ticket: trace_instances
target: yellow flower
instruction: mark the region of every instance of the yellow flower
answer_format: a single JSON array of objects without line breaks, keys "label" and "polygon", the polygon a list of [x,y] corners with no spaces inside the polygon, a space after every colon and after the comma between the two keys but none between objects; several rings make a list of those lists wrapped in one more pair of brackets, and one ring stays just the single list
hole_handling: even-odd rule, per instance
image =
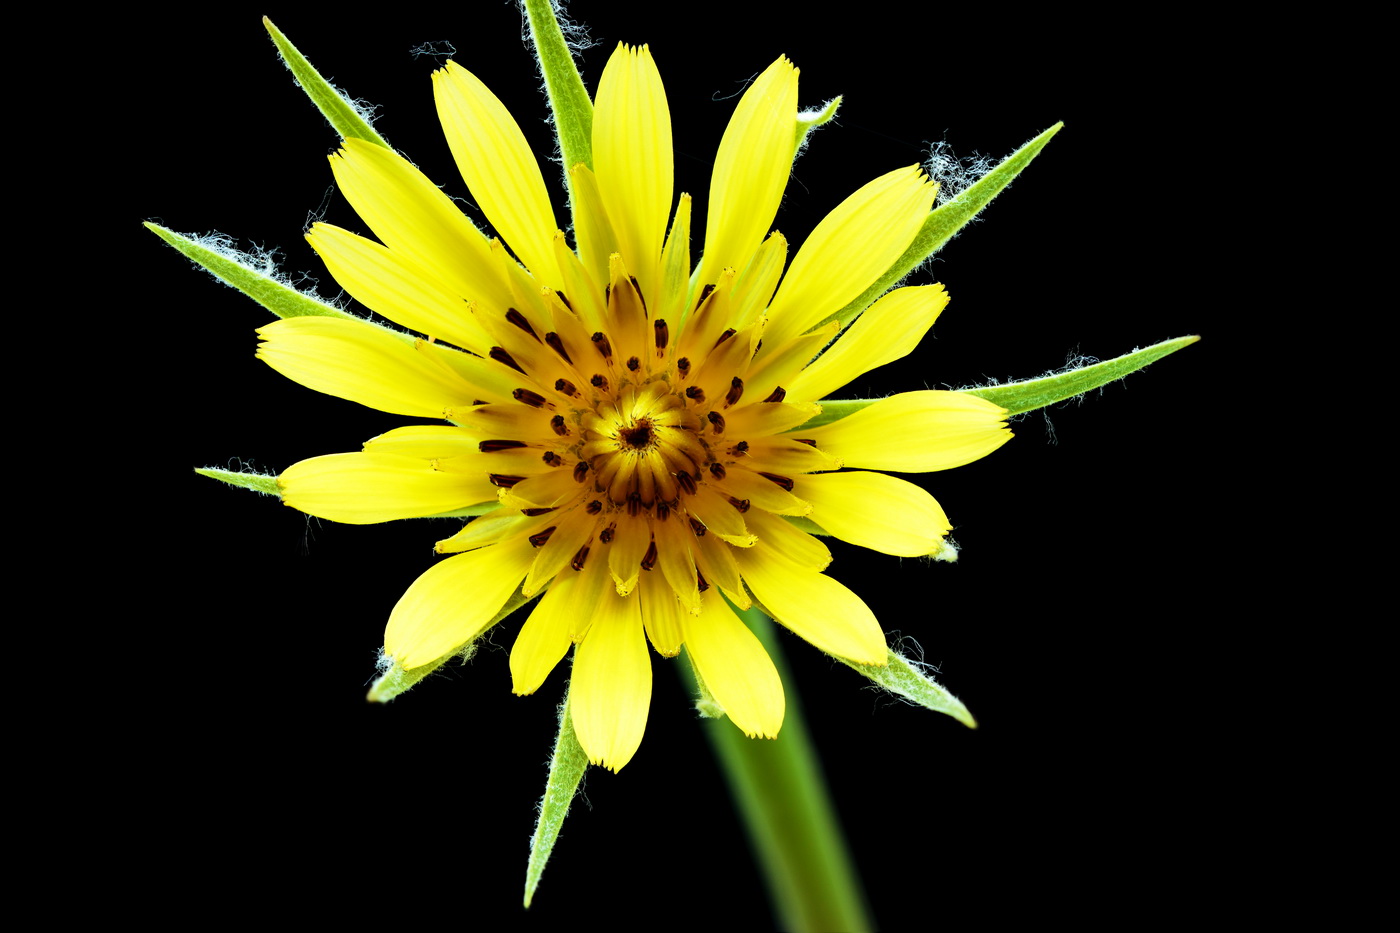
[{"label": "yellow flower", "polygon": [[948,301],[941,285],[898,288],[874,303],[842,334],[835,315],[881,276],[908,247],[930,210],[936,188],[917,166],[896,169],[857,190],[822,220],[787,268],[785,238],[770,230],[794,156],[798,70],[782,57],[750,85],[724,134],[714,166],[703,256],[692,273],[689,251],[690,198],[674,199],[670,116],[660,76],[647,48],[618,47],[598,83],[592,127],[593,164],[569,171],[576,253],[559,230],[539,167],[514,119],[479,79],[453,62],[434,75],[435,98],[450,148],[474,199],[502,239],[490,241],[413,165],[389,149],[350,137],[330,159],[338,186],[380,242],[319,222],[307,236],[339,284],[362,304],[424,337],[411,337],[357,319],[292,317],[261,328],[260,358],[303,385],[385,411],[449,422],[396,429],[366,442],[363,450],[295,463],[279,479],[285,503],[313,515],[354,524],[427,516],[500,502],[436,546],[446,557],[415,581],[392,611],[384,651],[402,670],[431,665],[477,639],[516,592],[543,594],[521,630],[509,657],[515,693],[531,694],[574,644],[571,708],[575,733],[592,762],[617,770],[635,754],[645,728],[652,686],[648,642],[667,658],[686,648],[704,684],[748,736],[776,737],[784,715],[783,687],[762,645],[730,608],[758,603],[778,621],[825,652],[863,664],[885,664],[886,640],[873,614],[854,592],[824,573],[832,554],[808,528],[899,557],[937,554],[950,525],[936,501],[916,485],[862,468],[917,472],[951,468],[982,457],[1009,439],[1002,408],[967,394],[924,390],[890,397],[846,417],[804,428],[821,410],[816,400],[914,348]]}]

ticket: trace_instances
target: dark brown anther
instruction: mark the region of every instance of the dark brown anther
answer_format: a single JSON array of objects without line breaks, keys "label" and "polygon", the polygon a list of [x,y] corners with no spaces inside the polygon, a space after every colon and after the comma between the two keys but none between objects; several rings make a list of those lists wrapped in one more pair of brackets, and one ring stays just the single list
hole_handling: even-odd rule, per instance
[{"label": "dark brown anther", "polygon": [[694,495],[698,489],[695,481],[689,473],[683,471],[674,475],[678,486],[688,495]]},{"label": "dark brown anther", "polygon": [[563,415],[556,415],[551,418],[550,425],[553,432],[560,436],[567,436],[569,432]]},{"label": "dark brown anther", "polygon": [[595,374],[590,378],[590,383],[592,386],[606,392],[608,386],[608,381],[606,377],[601,374]]},{"label": "dark brown anther", "polygon": [[729,449],[728,453],[732,456],[736,457],[741,456],[746,454],[749,448],[749,445],[747,441],[741,441],[733,447]]},{"label": "dark brown anther", "polygon": [[484,453],[491,453],[509,449],[518,449],[528,446],[525,442],[513,440],[486,440],[479,442],[479,450]]},{"label": "dark brown anther", "polygon": [[521,509],[522,514],[529,517],[534,517],[554,511],[558,507],[537,507]]},{"label": "dark brown anther", "polygon": [[677,367],[681,378],[686,378],[690,372],[691,366],[690,360],[686,357],[682,357],[677,362]]},{"label": "dark brown anther", "polygon": [[737,403],[743,393],[744,388],[744,384],[742,379],[736,376],[731,381],[731,386],[726,394],[725,401],[725,408],[730,407]]},{"label": "dark brown anther", "polygon": [[572,364],[572,361],[567,352],[559,335],[555,332],[549,332],[545,335],[544,342],[568,363]]},{"label": "dark brown anther", "polygon": [[711,283],[704,286],[696,302],[696,308],[699,308],[702,303],[706,300],[716,287],[715,283]]},{"label": "dark brown anther", "polygon": [[517,484],[525,479],[525,477],[517,475],[488,474],[488,481],[493,485],[502,488],[510,488]]},{"label": "dark brown anther", "polygon": [[646,304],[645,299],[641,292],[638,282],[635,276],[629,276],[629,279],[638,298],[642,305],[643,311],[646,311]]},{"label": "dark brown anther", "polygon": [[588,545],[583,545],[571,560],[570,566],[576,571],[581,571],[584,567],[590,548]]},{"label": "dark brown anther", "polygon": [[642,506],[640,494],[635,491],[628,494],[626,501],[626,505],[629,516],[635,517],[640,514]]},{"label": "dark brown anther", "polygon": [[528,321],[521,312],[514,308],[509,308],[505,315],[506,320],[539,341],[539,338]]},{"label": "dark brown anther", "polygon": [[638,371],[641,366],[641,362],[639,358],[635,356],[631,356],[627,361],[626,365],[628,370],[634,372]]},{"label": "dark brown anther", "polygon": [[689,515],[688,519],[693,533],[697,537],[703,537],[707,530],[704,524],[694,517]]},{"label": "dark brown anther", "polygon": [[593,334],[591,339],[599,353],[607,360],[611,361],[612,355],[612,348],[609,340],[605,334],[601,331]]},{"label": "dark brown anther", "polygon": [[658,355],[662,355],[667,346],[669,341],[669,330],[666,320],[658,320],[654,322],[654,340]]},{"label": "dark brown anther", "polygon": [[578,391],[575,385],[570,381],[563,378],[559,378],[554,385],[555,390],[569,396],[578,396]]},{"label": "dark brown anther", "polygon": [[722,434],[725,427],[725,420],[723,416],[717,412],[712,410],[706,415],[713,428],[716,435]]},{"label": "dark brown anther", "polygon": [[791,492],[794,487],[793,480],[787,477],[771,473],[759,471],[760,475],[774,483],[785,490]]},{"label": "dark brown anther", "polygon": [[748,511],[751,504],[749,499],[740,499],[730,496],[728,500],[739,512],[744,513]]},{"label": "dark brown anther", "polygon": [[604,296],[605,300],[605,304],[610,300],[611,288],[611,284],[609,283],[605,285],[605,292]]},{"label": "dark brown anther", "polygon": [[477,399],[470,403],[474,406],[478,406],[482,405],[489,404],[486,400]]},{"label": "dark brown anther", "polygon": [[536,534],[530,535],[528,539],[531,545],[536,548],[542,547],[549,539],[558,526],[551,526]]},{"label": "dark brown anther", "polygon": [[655,515],[658,520],[663,521],[668,519],[671,511],[670,506],[664,502],[655,502]]},{"label": "dark brown anther", "polygon": [[511,393],[515,399],[531,407],[540,408],[544,406],[546,400],[540,395],[530,390],[522,388],[518,388]]},{"label": "dark brown anther", "polygon": [[709,470],[714,477],[719,480],[723,480],[726,475],[726,470],[722,463],[716,462],[712,462],[709,466]]},{"label": "dark brown anther", "polygon": [[588,502],[585,508],[587,513],[591,515],[595,515],[600,513],[602,509],[602,501],[594,499]]},{"label": "dark brown anther", "polygon": [[735,335],[736,331],[732,328],[728,328],[722,333],[716,341],[714,347],[717,348],[726,341]]},{"label": "dark brown anther", "polygon": [[703,402],[705,398],[703,390],[698,386],[690,386],[685,391],[685,396],[697,402]]},{"label": "dark brown anther", "polygon": [[610,523],[600,534],[600,541],[604,544],[609,544],[614,539],[616,523]]},{"label": "dark brown anther", "polygon": [[706,580],[703,574],[697,568],[697,583],[698,591],[703,593],[710,588],[710,584]]},{"label": "dark brown anther", "polygon": [[492,347],[489,353],[490,358],[524,374],[524,371],[508,352],[504,349],[500,347]]},{"label": "dark brown anther", "polygon": [[804,444],[814,448],[816,448],[816,442],[814,439],[794,438],[796,442]]},{"label": "dark brown anther", "polygon": [[573,477],[576,482],[583,483],[589,470],[589,464],[585,461],[581,461],[575,465],[573,472]]},{"label": "dark brown anther", "polygon": [[556,466],[560,465],[564,462],[562,457],[553,451],[546,451],[542,456],[543,461],[547,464],[552,466]]},{"label": "dark brown anther", "polygon": [[768,403],[774,403],[781,402],[785,399],[786,391],[783,387],[779,386],[774,389],[773,391],[764,401]]},{"label": "dark brown anther", "polygon": [[560,300],[570,311],[574,310],[570,301],[564,292],[560,290],[556,290],[556,295]]},{"label": "dark brown anther", "polygon": [[642,570],[651,571],[655,566],[657,559],[657,549],[655,541],[652,540],[640,564]]}]

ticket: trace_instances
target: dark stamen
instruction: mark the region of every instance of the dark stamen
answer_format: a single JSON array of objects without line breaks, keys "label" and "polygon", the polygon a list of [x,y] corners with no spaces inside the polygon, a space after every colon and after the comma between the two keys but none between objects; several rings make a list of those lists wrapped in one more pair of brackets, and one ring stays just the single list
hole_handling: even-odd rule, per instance
[{"label": "dark stamen", "polygon": [[680,376],[683,378],[687,377],[691,368],[691,361],[686,357],[682,357],[677,362],[677,366]]},{"label": "dark stamen", "polygon": [[707,530],[704,524],[694,517],[690,515],[689,521],[693,534],[697,537],[703,537]]},{"label": "dark stamen", "polygon": [[599,353],[607,360],[611,360],[612,356],[612,350],[610,342],[605,334],[601,331],[593,334],[591,339]]},{"label": "dark stamen", "polygon": [[614,539],[616,524],[612,523],[600,533],[600,541],[604,544],[612,543],[610,542]]},{"label": "dark stamen", "polygon": [[770,403],[774,403],[781,402],[785,399],[786,391],[783,387],[779,386],[774,389],[773,392],[763,401]]},{"label": "dark stamen", "polygon": [[714,477],[719,480],[723,480],[726,475],[726,470],[722,463],[716,462],[712,462],[709,466],[709,470]]},{"label": "dark stamen", "polygon": [[543,454],[542,458],[545,463],[553,466],[557,466],[563,464],[563,458],[558,454],[552,451],[547,451]]},{"label": "dark stamen", "polygon": [[642,507],[640,494],[635,491],[628,494],[626,501],[626,505],[629,516],[636,517],[640,512]]},{"label": "dark stamen", "polygon": [[677,483],[684,492],[689,495],[694,495],[697,490],[696,482],[688,472],[683,471],[674,475]]},{"label": "dark stamen", "polygon": [[525,477],[517,475],[488,474],[488,481],[493,485],[502,488],[510,488],[517,484],[525,479]]},{"label": "dark stamen", "polygon": [[489,353],[490,358],[524,374],[524,371],[508,352],[504,349],[500,347],[492,347]]},{"label": "dark stamen", "polygon": [[514,308],[509,308],[505,315],[506,320],[536,339],[539,340],[538,336],[522,313]]},{"label": "dark stamen", "polygon": [[759,474],[787,491],[791,492],[794,486],[793,479],[776,474],[759,471]]},{"label": "dark stamen", "polygon": [[560,377],[556,382],[554,386],[555,390],[569,396],[578,396],[578,391],[575,385],[570,381]]},{"label": "dark stamen", "polygon": [[575,465],[573,472],[573,477],[576,482],[583,483],[589,470],[589,464],[585,461],[581,461]]},{"label": "dark stamen", "polygon": [[740,499],[733,497],[729,497],[728,501],[740,512],[743,513],[748,511],[751,503],[749,499]]},{"label": "dark stamen", "polygon": [[571,365],[572,361],[567,352],[559,335],[555,332],[549,332],[545,335],[544,342],[551,348],[562,358]]},{"label": "dark stamen", "polygon": [[560,290],[556,290],[556,294],[562,303],[571,311],[573,311],[572,304],[564,292]]},{"label": "dark stamen", "polygon": [[537,507],[535,508],[529,508],[521,509],[522,514],[526,516],[533,517],[548,513],[554,511],[558,507]]},{"label": "dark stamen", "polygon": [[685,395],[689,398],[697,402],[703,402],[705,398],[703,390],[698,386],[690,386],[685,391]]},{"label": "dark stamen", "polygon": [[550,425],[554,433],[559,436],[567,436],[569,432],[564,419],[563,415],[556,415],[551,418]]},{"label": "dark stamen", "polygon": [[710,584],[706,580],[703,574],[697,568],[697,581],[698,591],[702,593],[710,588]]},{"label": "dark stamen", "polygon": [[655,505],[655,511],[657,519],[663,521],[668,520],[670,513],[670,508],[668,504],[664,502],[657,502]]},{"label": "dark stamen", "polygon": [[653,569],[657,560],[657,549],[655,541],[652,539],[640,565],[643,570],[649,571]]},{"label": "dark stamen", "polygon": [[736,376],[732,379],[730,388],[725,397],[725,408],[730,407],[737,403],[743,393],[744,388],[744,384],[742,379]]},{"label": "dark stamen", "polygon": [[816,442],[814,439],[794,438],[796,442],[800,443],[816,448]]},{"label": "dark stamen", "polygon": [[749,445],[747,441],[741,441],[728,451],[729,455],[737,457],[746,454],[749,448]]},{"label": "dark stamen", "polygon": [[629,371],[635,372],[640,369],[641,363],[638,357],[632,355],[628,360],[626,365]]},{"label": "dark stamen", "polygon": [[715,283],[705,284],[696,303],[696,309],[706,300],[716,287]]},{"label": "dark stamen", "polygon": [[540,408],[544,406],[546,400],[540,395],[527,389],[522,388],[518,388],[511,393],[516,400],[535,408]]},{"label": "dark stamen", "polygon": [[558,526],[551,526],[536,534],[530,535],[528,539],[532,546],[536,548],[543,546],[549,539]]},{"label": "dark stamen", "polygon": [[635,276],[629,276],[629,279],[644,311],[646,310],[646,304],[645,299],[640,290],[638,282]]},{"label": "dark stamen", "polygon": [[604,391],[606,391],[608,387],[608,381],[606,377],[601,374],[594,374],[590,380],[590,384],[594,387]]},{"label": "dark stamen", "polygon": [[591,515],[595,515],[600,513],[602,509],[602,505],[601,501],[596,499],[590,501],[586,506],[586,512]]},{"label": "dark stamen", "polygon": [[668,345],[669,339],[669,330],[666,320],[658,320],[654,322],[654,340],[658,355],[662,355]]},{"label": "dark stamen", "polygon": [[713,347],[717,348],[727,340],[734,336],[736,332],[734,328],[728,328],[720,335]]},{"label": "dark stamen", "polygon": [[514,440],[486,440],[479,442],[479,450],[484,453],[491,453],[509,449],[518,449],[528,446],[525,442]]},{"label": "dark stamen", "polygon": [[570,566],[576,571],[581,571],[583,568],[590,549],[588,545],[583,545],[575,555],[571,561]]},{"label": "dark stamen", "polygon": [[709,421],[713,427],[716,435],[723,433],[725,426],[725,420],[722,415],[715,411],[710,411],[707,416]]}]

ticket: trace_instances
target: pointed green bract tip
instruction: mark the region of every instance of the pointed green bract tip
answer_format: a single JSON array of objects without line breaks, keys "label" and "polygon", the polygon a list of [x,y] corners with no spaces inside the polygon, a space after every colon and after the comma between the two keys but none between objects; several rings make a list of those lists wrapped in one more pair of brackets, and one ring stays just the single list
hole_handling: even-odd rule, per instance
[{"label": "pointed green bract tip", "polygon": [[977,723],[965,705],[924,672],[928,665],[912,661],[892,649],[888,649],[887,664],[883,666],[864,665],[837,658],[882,688],[927,709],[948,715],[970,728],[977,728]]},{"label": "pointed green bract tip", "polygon": [[313,67],[305,57],[265,15],[262,21],[283,60],[307,96],[342,138],[359,138],[390,149],[388,144],[371,126],[363,110],[352,100],[333,86]]},{"label": "pointed green bract tip", "polygon": [[248,489],[261,494],[280,497],[281,493],[277,476],[252,472],[241,472],[209,467],[209,468],[195,468],[196,473],[236,487]]},{"label": "pointed green bract tip", "polygon": [[540,805],[539,816],[531,842],[523,901],[524,907],[529,908],[571,803],[588,765],[588,758],[578,741],[572,723],[569,697],[567,691],[559,710],[559,730],[551,759],[545,792]]}]

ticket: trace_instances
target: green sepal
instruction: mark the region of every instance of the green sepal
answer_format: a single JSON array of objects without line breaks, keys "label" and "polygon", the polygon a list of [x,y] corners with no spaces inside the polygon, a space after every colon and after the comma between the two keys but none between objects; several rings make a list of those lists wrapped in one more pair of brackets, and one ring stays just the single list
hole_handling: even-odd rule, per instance
[{"label": "green sepal", "polygon": [[530,907],[534,894],[588,763],[588,756],[579,743],[572,724],[568,687],[559,710],[559,730],[552,756],[546,786],[532,840],[528,862],[523,903],[526,908]]},{"label": "green sepal", "polygon": [[272,276],[255,268],[229,252],[212,249],[189,237],[179,234],[153,223],[145,222],[145,226],[171,246],[220,280],[237,289],[280,318],[318,315],[360,320],[353,315],[282,283]]},{"label": "green sepal", "polygon": [[[436,660],[411,669],[402,668],[397,661],[386,655],[381,657],[382,672],[372,685],[365,698],[371,702],[388,702],[414,686],[453,658],[458,658],[464,663],[473,657],[477,649],[477,639],[452,650]],[[526,596],[518,588],[503,607],[482,630],[483,635],[513,612],[538,595]]]},{"label": "green sepal", "polygon": [[280,497],[281,493],[277,476],[252,472],[239,472],[210,467],[194,469],[196,473],[236,487],[248,489],[261,494]]},{"label": "green sepal", "polygon": [[927,709],[949,715],[970,728],[976,728],[977,724],[963,703],[929,677],[913,662],[891,649],[888,649],[886,666],[861,665],[838,657],[835,658],[865,676],[882,688]]},{"label": "green sepal", "polygon": [[1015,383],[963,390],[968,394],[982,398],[1006,409],[1009,416],[1023,413],[1061,402],[1125,377],[1157,360],[1198,341],[1200,336],[1186,336],[1161,342],[1109,360],[1061,373]]},{"label": "green sepal", "polygon": [[834,422],[862,410],[880,399],[837,400],[825,399],[818,403],[821,407],[821,412],[798,428],[813,428]]},{"label": "green sepal", "polygon": [[298,84],[329,123],[342,138],[359,138],[387,148],[392,148],[372,127],[353,103],[326,80],[274,25],[268,18],[264,17],[263,22],[284,62],[292,73]]},{"label": "green sepal", "polygon": [[569,180],[568,170],[579,164],[593,168],[591,139],[593,114],[593,104],[582,79],[556,16],[553,0],[524,0],[531,36],[549,97],[567,184]]},{"label": "green sepal", "polygon": [[808,135],[815,129],[831,121],[834,117],[842,101],[842,97],[838,96],[823,105],[822,109],[803,111],[797,113],[794,142],[794,158],[801,153],[806,144]]},{"label": "green sepal", "polygon": [[688,652],[683,651],[696,693],[695,708],[701,718],[706,719],[715,719],[726,718],[727,714],[723,707],[708,689],[699,671],[689,657]]},{"label": "green sepal", "polygon": [[967,224],[1026,167],[1062,127],[1064,123],[1057,123],[1030,141],[961,193],[929,214],[910,246],[877,281],[835,315],[844,328],[880,296],[931,256]]}]

